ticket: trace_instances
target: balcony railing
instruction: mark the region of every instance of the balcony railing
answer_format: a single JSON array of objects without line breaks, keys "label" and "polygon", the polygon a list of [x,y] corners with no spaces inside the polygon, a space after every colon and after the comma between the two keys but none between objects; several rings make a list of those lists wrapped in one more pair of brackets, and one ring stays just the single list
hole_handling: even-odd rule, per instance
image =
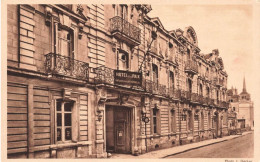
[{"label": "balcony railing", "polygon": [[64,76],[73,78],[78,79],[84,80],[88,80],[89,74],[89,64],[81,61],[76,60],[70,57],[68,57],[58,54],[50,53],[45,55],[45,65],[46,71],[48,74],[52,74]]},{"label": "balcony railing", "polygon": [[190,101],[191,99],[191,92],[187,91],[181,91],[181,100],[183,100]]},{"label": "balcony railing", "polygon": [[[186,91],[177,89],[172,88],[174,87],[166,88],[166,85],[160,84],[156,82],[149,80],[143,79],[142,81],[142,85],[137,89],[148,92],[149,93],[158,95],[171,98],[172,99],[176,99],[176,100],[180,99],[183,101],[193,102],[194,103],[214,106],[223,107],[227,107],[227,103],[215,100],[208,97],[204,97],[201,95],[196,94],[198,93],[191,93],[190,91]],[[105,84],[114,85],[114,70],[106,67],[102,66],[94,69],[94,74],[95,72],[96,76],[94,79],[96,84]],[[135,89],[137,87],[131,87]]]},{"label": "balcony railing", "polygon": [[229,106],[227,102],[223,101],[219,101],[218,106],[219,107],[224,108],[228,108],[228,106]]},{"label": "balcony railing", "polygon": [[213,79],[213,84],[215,84],[217,86],[224,86],[224,80],[222,79],[220,79],[216,77]]},{"label": "balcony railing", "polygon": [[141,29],[138,28],[122,18],[118,16],[116,16],[110,19],[110,27],[111,33],[118,37],[119,38],[124,39],[130,43],[135,45],[139,45],[141,41]]},{"label": "balcony railing", "polygon": [[195,61],[189,60],[188,60],[185,65],[185,72],[192,73],[193,74],[197,74],[198,72],[198,66]]},{"label": "balcony railing", "polygon": [[149,80],[145,80],[145,90],[150,93],[157,94],[163,96],[167,96],[167,92],[166,85],[159,84],[156,82]]},{"label": "balcony railing", "polygon": [[203,104],[209,105],[210,103],[210,98],[208,97],[203,97]]},{"label": "balcony railing", "polygon": [[203,96],[201,95],[198,96],[198,101],[200,104],[204,104],[205,101]]},{"label": "balcony railing", "polygon": [[181,95],[181,91],[177,89],[175,89],[172,87],[171,86],[168,90],[168,96],[173,99],[180,99]]},{"label": "balcony railing", "polygon": [[191,96],[191,101],[194,102],[199,102],[199,97],[197,93],[192,93]]},{"label": "balcony railing", "polygon": [[96,75],[95,79],[94,77],[95,83],[111,84],[114,84],[114,70],[106,67],[104,66],[102,66],[94,69],[94,72]]}]

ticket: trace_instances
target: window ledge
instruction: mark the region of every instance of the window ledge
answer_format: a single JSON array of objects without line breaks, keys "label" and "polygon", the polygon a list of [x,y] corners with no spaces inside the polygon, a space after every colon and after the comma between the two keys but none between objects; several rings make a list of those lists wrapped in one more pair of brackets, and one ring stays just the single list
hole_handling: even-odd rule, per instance
[{"label": "window ledge", "polygon": [[78,146],[78,143],[62,143],[58,144],[50,145],[50,149],[58,149],[70,147],[74,147]]},{"label": "window ledge", "polygon": [[95,142],[96,144],[103,143],[104,143],[104,140],[96,140]]},{"label": "window ledge", "polygon": [[81,146],[88,145],[92,145],[92,141],[80,141],[76,143],[79,145],[83,145]]}]

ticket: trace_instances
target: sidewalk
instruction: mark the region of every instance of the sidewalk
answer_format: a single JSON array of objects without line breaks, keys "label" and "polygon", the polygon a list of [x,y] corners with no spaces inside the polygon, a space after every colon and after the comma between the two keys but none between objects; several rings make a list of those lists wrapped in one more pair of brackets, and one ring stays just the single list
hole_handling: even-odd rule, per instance
[{"label": "sidewalk", "polygon": [[185,145],[168,148],[150,152],[136,156],[129,154],[112,154],[112,159],[119,159],[138,158],[154,158],[152,159],[161,158],[165,158],[165,157],[177,154],[184,152],[202,147],[213,144],[218,143],[236,138],[247,134],[253,133],[253,131],[249,131],[251,132],[245,132],[241,134],[243,135],[237,135],[225,136],[222,138],[212,139],[199,142]]}]

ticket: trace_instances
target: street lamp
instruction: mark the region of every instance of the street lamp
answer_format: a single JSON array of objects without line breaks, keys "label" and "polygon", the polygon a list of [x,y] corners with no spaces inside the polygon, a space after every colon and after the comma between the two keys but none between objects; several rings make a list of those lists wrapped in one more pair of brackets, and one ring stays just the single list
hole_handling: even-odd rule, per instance
[{"label": "street lamp", "polygon": [[146,111],[146,105],[147,107],[146,103],[141,111],[142,120],[145,124],[145,140],[146,152],[148,152],[147,143],[147,137],[146,128],[146,124],[150,121],[148,117],[146,116],[147,112]]}]

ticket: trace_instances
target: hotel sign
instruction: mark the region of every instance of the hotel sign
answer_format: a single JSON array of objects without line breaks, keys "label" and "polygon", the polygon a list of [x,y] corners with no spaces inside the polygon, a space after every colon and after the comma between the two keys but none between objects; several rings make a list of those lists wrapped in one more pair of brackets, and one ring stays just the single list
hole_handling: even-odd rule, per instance
[{"label": "hotel sign", "polygon": [[114,70],[114,83],[117,84],[124,85],[141,86],[142,84],[142,74],[137,72],[133,72],[120,70]]}]

